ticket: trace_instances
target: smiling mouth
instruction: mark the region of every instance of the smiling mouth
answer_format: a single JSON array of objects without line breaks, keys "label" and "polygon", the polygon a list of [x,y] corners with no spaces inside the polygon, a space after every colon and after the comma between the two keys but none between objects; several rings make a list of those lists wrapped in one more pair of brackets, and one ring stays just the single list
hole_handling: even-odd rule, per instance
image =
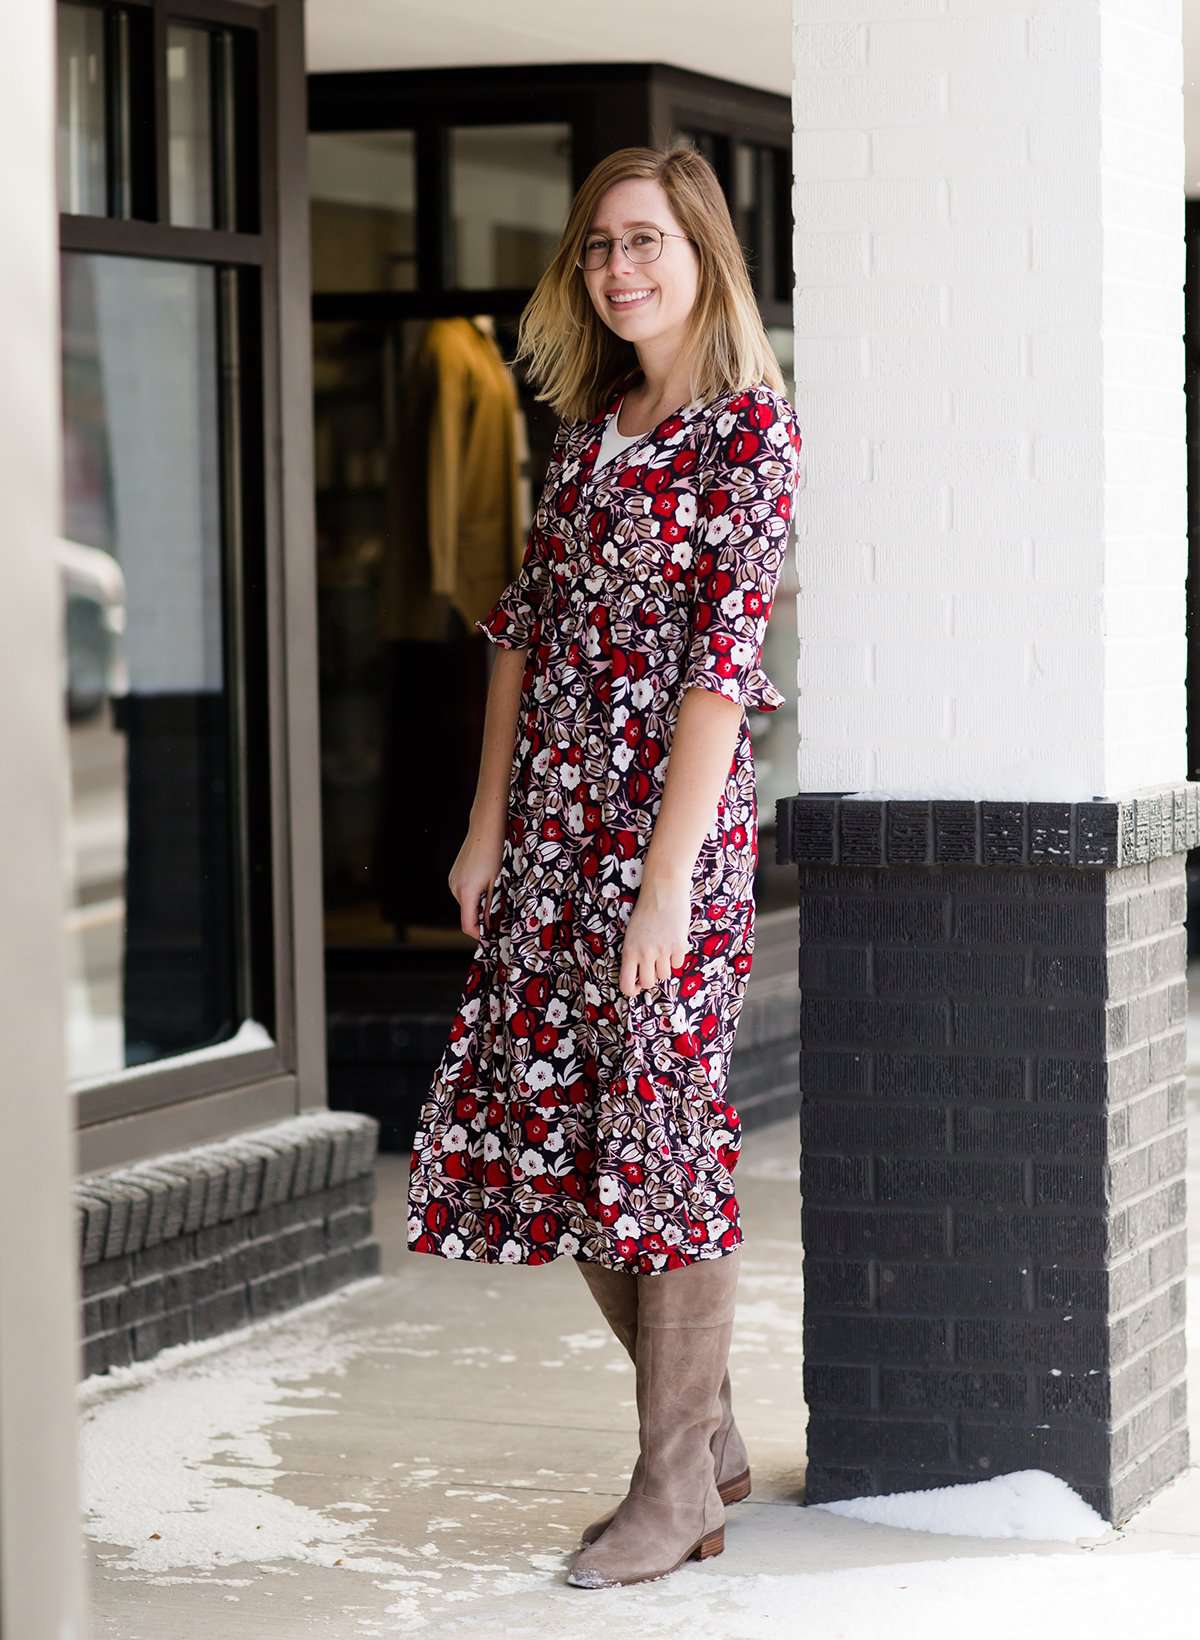
[{"label": "smiling mouth", "polygon": [[607,292],[607,301],[616,307],[626,308],[636,306],[648,299],[655,293],[651,288],[635,292]]}]

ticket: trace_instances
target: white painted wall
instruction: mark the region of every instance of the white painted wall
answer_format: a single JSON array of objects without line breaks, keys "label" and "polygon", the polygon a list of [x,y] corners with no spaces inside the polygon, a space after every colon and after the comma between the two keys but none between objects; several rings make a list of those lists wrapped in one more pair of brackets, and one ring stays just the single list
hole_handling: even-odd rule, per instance
[{"label": "white painted wall", "polygon": [[800,636],[798,789],[1081,800],[1181,778],[1185,775],[1184,578],[1186,573],[1182,47],[1180,0],[945,0],[878,0],[794,0],[797,398],[809,467],[797,528]]},{"label": "white painted wall", "polygon": [[0,767],[3,771],[3,847],[0,851],[0,1050],[4,1065],[4,1144],[9,1163],[0,1197],[0,1633],[14,1639],[83,1640],[85,1601],[80,1536],[76,1398],[79,1298],[76,1236],[70,1186],[74,1170],[74,1108],[65,1093],[63,878],[67,792],[66,733],[62,706],[61,593],[55,549],[60,507],[58,240],[55,170],[55,7],[44,0],[34,5],[0,7],[0,207],[6,242],[0,262],[0,313],[5,314],[6,391],[0,397],[0,491],[3,495],[4,596],[0,600]]}]

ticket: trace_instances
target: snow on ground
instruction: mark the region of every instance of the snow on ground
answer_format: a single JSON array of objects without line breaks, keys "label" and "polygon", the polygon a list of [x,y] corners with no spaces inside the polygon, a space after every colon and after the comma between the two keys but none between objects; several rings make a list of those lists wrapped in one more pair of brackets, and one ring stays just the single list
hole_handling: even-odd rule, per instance
[{"label": "snow on ground", "polygon": [[835,1502],[811,1506],[866,1522],[946,1535],[991,1538],[1019,1538],[1043,1541],[1075,1541],[1105,1537],[1111,1528],[1068,1484],[1048,1472],[1030,1469],[994,1477],[978,1482]]},{"label": "snow on ground", "polygon": [[[271,1427],[283,1420],[338,1417],[337,1390],[305,1386],[305,1379],[343,1375],[350,1361],[365,1349],[386,1354],[418,1353],[438,1325],[397,1320],[390,1328],[354,1326],[328,1325],[328,1311],[344,1308],[361,1281],[310,1305],[294,1317],[240,1329],[199,1345],[176,1345],[146,1362],[88,1378],[79,1386],[80,1446],[85,1524],[89,1537],[128,1549],[127,1555],[105,1558],[109,1570],[153,1574],[187,1569],[205,1571],[252,1559],[255,1565],[281,1558],[331,1566],[350,1551],[367,1526],[361,1519],[339,1520],[340,1511],[359,1512],[359,1505],[331,1500],[316,1510],[284,1497],[275,1484],[289,1473],[277,1446],[291,1437]],[[395,1562],[384,1558],[373,1569],[394,1572]]]},{"label": "snow on ground", "polygon": [[1195,1640],[1200,1556],[1167,1552],[1105,1561],[1098,1555],[1014,1555],[984,1560],[910,1562],[786,1576],[679,1572],[659,1581],[621,1589],[582,1591],[550,1589],[551,1596],[578,1594],[578,1600],[554,1598],[534,1617],[528,1597],[493,1605],[472,1623],[434,1621],[424,1629],[379,1627],[377,1633],[425,1634],[429,1639],[514,1640],[588,1640],[605,1635],[636,1634],[639,1640],[964,1640],[1040,1640],[1080,1634],[1106,1640],[1151,1623],[1155,1640]]}]

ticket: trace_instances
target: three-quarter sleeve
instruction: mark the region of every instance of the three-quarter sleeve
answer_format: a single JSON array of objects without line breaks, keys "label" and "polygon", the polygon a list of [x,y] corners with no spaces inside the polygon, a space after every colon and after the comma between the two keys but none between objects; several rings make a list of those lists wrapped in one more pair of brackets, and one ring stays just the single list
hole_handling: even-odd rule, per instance
[{"label": "three-quarter sleeve", "polygon": [[782,393],[764,387],[736,394],[718,414],[698,504],[689,647],[680,688],[706,688],[750,709],[774,711],[786,700],[761,667],[761,655],[768,621],[787,547],[795,495],[801,484],[801,439],[794,410]]},{"label": "three-quarter sleeve", "polygon": [[554,441],[541,495],[527,537],[520,570],[483,618],[473,624],[495,644],[504,648],[524,648],[530,645],[549,585],[549,568],[546,553],[546,514],[549,501],[557,486],[569,427],[566,422],[560,422]]}]

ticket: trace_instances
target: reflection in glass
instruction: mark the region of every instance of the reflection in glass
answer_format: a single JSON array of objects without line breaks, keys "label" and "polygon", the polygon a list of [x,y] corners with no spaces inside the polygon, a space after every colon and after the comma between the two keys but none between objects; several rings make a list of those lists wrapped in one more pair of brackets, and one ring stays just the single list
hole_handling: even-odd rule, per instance
[{"label": "reflection in glass", "polygon": [[70,214],[101,215],[107,214],[104,13],[94,7],[63,3],[57,11],[57,185],[59,210]]},{"label": "reflection in glass", "polygon": [[458,127],[451,130],[450,159],[453,245],[448,283],[461,288],[520,288],[534,285],[554,254],[571,199],[570,126],[563,124]]},{"label": "reflection in glass", "polygon": [[205,267],[71,253],[63,256],[63,523],[58,552],[65,632],[65,687],[71,769],[68,1060],[73,1082],[227,1039],[237,1028],[229,739],[230,678],[226,654],[218,429],[218,271]]},{"label": "reflection in glass", "polygon": [[312,133],[308,140],[313,288],[319,291],[413,290],[417,287],[415,147],[412,132]]},{"label": "reflection in glass", "polygon": [[[471,817],[493,647],[473,626],[516,573],[523,552],[533,496],[539,492],[557,422],[522,374],[504,365],[516,347],[516,321],[473,319],[321,321],[314,326],[315,448],[323,875],[326,945],[338,949],[390,946],[458,949],[465,939],[447,880]],[[434,419],[430,407],[439,398],[449,413]]]},{"label": "reflection in glass", "polygon": [[177,226],[213,227],[213,154],[209,31],[195,27],[171,23],[167,31],[167,72],[170,223]]}]

